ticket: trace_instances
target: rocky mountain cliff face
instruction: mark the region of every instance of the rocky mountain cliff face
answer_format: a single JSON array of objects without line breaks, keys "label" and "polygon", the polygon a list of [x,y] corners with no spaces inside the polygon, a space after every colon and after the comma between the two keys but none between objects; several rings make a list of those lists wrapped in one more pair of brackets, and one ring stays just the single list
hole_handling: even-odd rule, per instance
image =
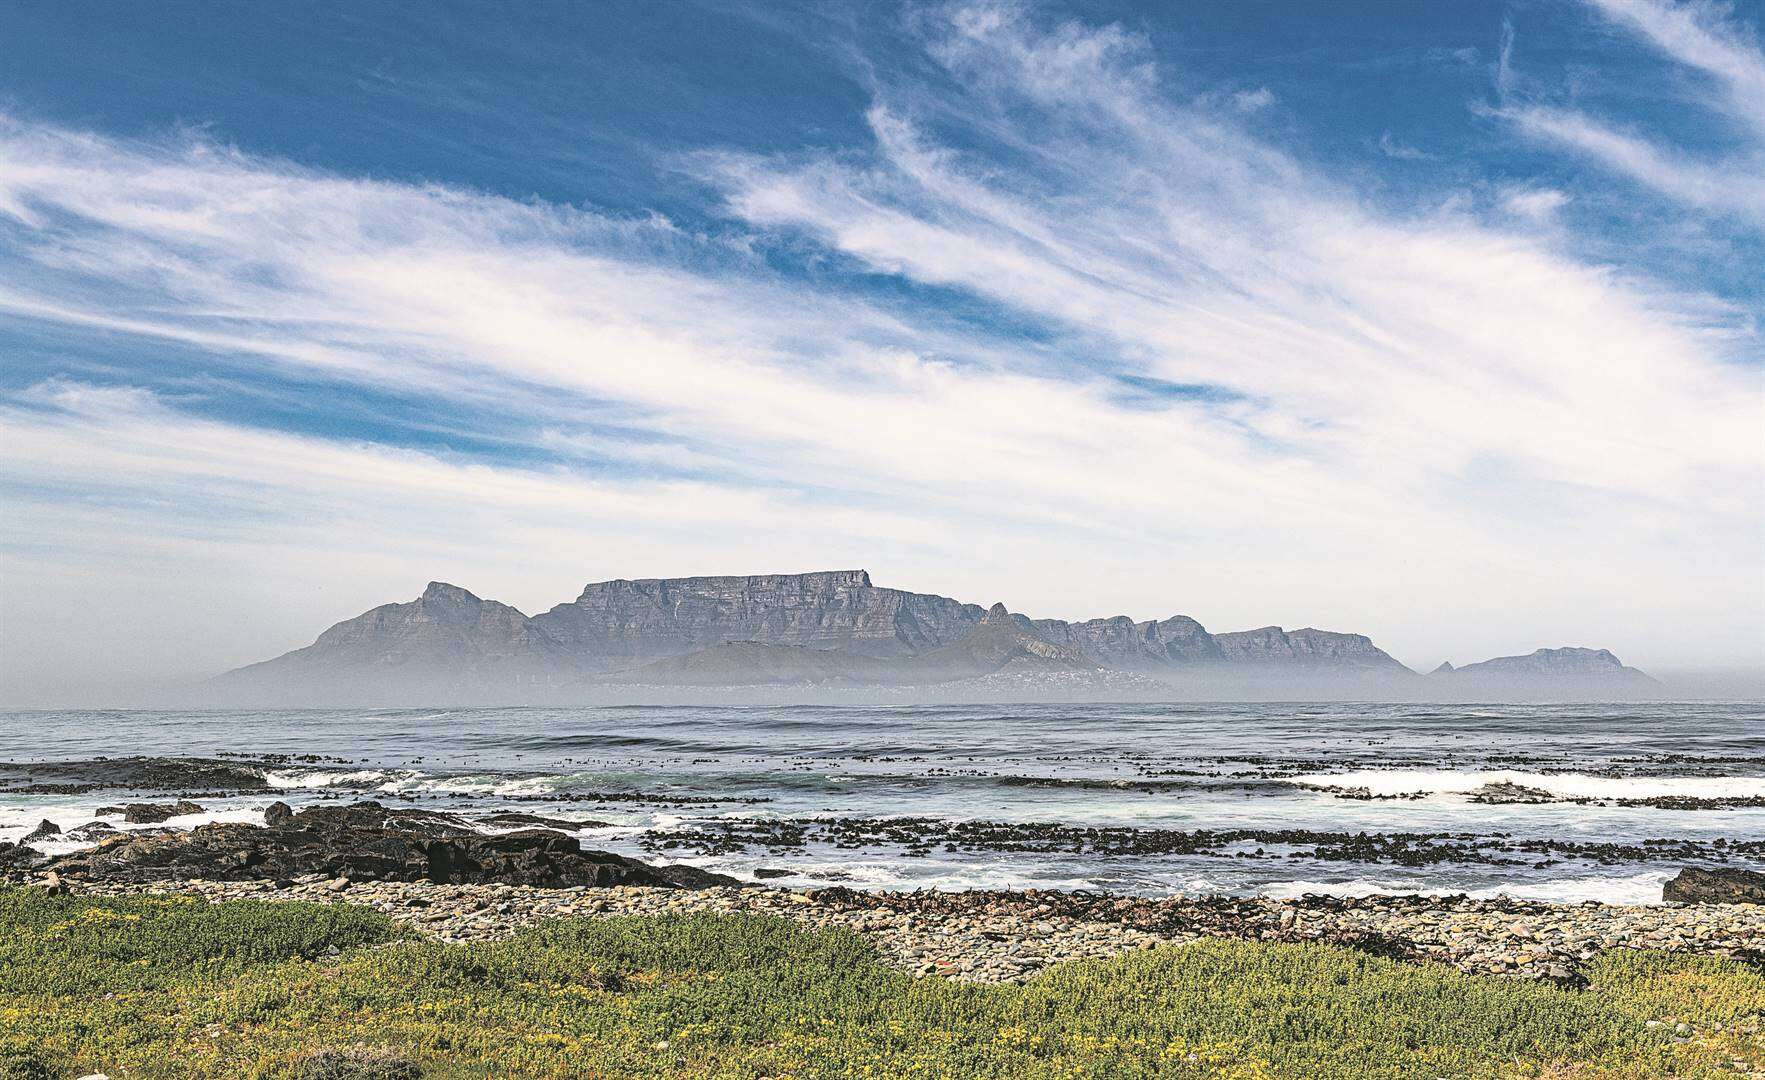
[{"label": "rocky mountain cliff face", "polygon": [[589,584],[575,601],[557,606],[531,620],[593,670],[608,670],[709,648],[733,640],[837,650],[881,658],[908,657],[959,639],[981,620],[983,609],[943,597],[874,587],[866,570],[787,575],[626,580]]},{"label": "rocky mountain cliff face", "polygon": [[1160,621],[1135,622],[1124,615],[1073,623],[1058,620],[1035,620],[1034,627],[1043,639],[1072,648],[1102,666],[1135,670],[1156,670],[1186,665],[1224,662],[1228,658],[1214,637],[1198,621],[1186,616],[1176,616]]},{"label": "rocky mountain cliff face", "polygon": [[1377,647],[1364,635],[1324,631],[1308,628],[1287,632],[1276,625],[1253,630],[1213,635],[1228,662],[1236,664],[1273,665],[1283,667],[1368,669],[1391,671],[1409,671],[1403,665]]},{"label": "rocky mountain cliff face", "polygon": [[1008,671],[1045,670],[1078,670],[1098,666],[1077,649],[1048,640],[1039,630],[1038,625],[1024,616],[1011,613],[1001,604],[995,604],[968,633],[959,640],[924,653],[910,661],[914,671],[938,679],[970,677]]},{"label": "rocky mountain cliff face", "polygon": [[328,629],[310,646],[228,673],[219,680],[222,686],[298,693],[323,686],[351,694],[362,688],[467,685],[508,688],[547,682],[571,661],[567,650],[519,610],[446,583],[431,582],[416,601],[383,605]]},{"label": "rocky mountain cliff face", "polygon": [[602,681],[635,685],[743,686],[811,683],[823,685],[927,685],[996,674],[1088,670],[1097,667],[1078,651],[1042,638],[1031,621],[996,604],[958,639],[908,657],[879,657],[851,651],[749,641],[734,641],[602,676]]},{"label": "rocky mountain cliff face", "polygon": [[[1028,619],[996,605],[990,610],[940,596],[876,587],[862,569],[804,574],[620,580],[588,584],[576,599],[532,617],[449,584],[433,582],[416,601],[382,606],[332,627],[306,648],[224,675],[213,684],[223,691],[314,700],[404,699],[413,687],[434,699],[437,689],[472,688],[459,699],[498,700],[509,689],[564,688],[613,683],[704,685],[781,683],[870,684],[932,682],[1008,672],[1106,669],[1229,680],[1306,677],[1416,678],[1364,635],[1275,627],[1214,635],[1187,615],[1137,622],[1123,616],[1079,622]],[[1455,671],[1550,677],[1627,669],[1604,650],[1542,650],[1527,657],[1502,658]]]}]

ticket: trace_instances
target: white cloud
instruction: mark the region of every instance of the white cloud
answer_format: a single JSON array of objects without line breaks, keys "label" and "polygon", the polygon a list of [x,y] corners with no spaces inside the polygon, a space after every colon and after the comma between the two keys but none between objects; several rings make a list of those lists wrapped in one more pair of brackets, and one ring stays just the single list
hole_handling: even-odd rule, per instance
[{"label": "white cloud", "polygon": [[1501,202],[1504,209],[1514,216],[1537,222],[1550,221],[1570,200],[1569,196],[1557,189],[1525,186],[1506,189],[1501,194]]},{"label": "white cloud", "polygon": [[1512,58],[1515,40],[1515,28],[1510,16],[1504,16],[1501,25],[1494,79],[1497,96],[1504,101],[1513,93],[1515,82]]},{"label": "white cloud", "polygon": [[1382,153],[1393,159],[1415,161],[1432,159],[1432,155],[1416,148],[1399,143],[1388,130],[1381,134],[1378,145]]},{"label": "white cloud", "polygon": [[1672,151],[1636,135],[1620,131],[1576,111],[1533,106],[1508,109],[1505,114],[1523,132],[1585,154],[1605,166],[1678,201],[1706,210],[1732,215],[1757,225],[1765,225],[1765,173],[1726,164],[1711,165],[1686,160]]},{"label": "white cloud", "polygon": [[[1043,28],[1009,7],[959,8],[930,49],[965,93],[929,101],[898,85],[871,111],[872,154],[783,159],[717,154],[701,160],[734,214],[762,240],[784,231],[880,274],[972,295],[1054,333],[1044,347],[903,293],[890,300],[774,274],[738,239],[695,238],[664,220],[628,221],[446,188],[347,180],[194,142],[132,144],[12,122],[0,141],[0,313],[78,331],[178,342],[247,375],[261,367],[494,408],[530,420],[532,446],[564,464],[520,468],[205,420],[137,390],[48,383],[6,407],[8,608],[57,626],[22,663],[43,668],[100,630],[62,614],[104,587],[159,612],[169,580],[248,581],[190,619],[217,620],[244,597],[277,614],[206,648],[216,666],[296,643],[326,622],[443,577],[530,608],[566,598],[588,577],[866,565],[882,580],[1060,616],[1193,614],[1220,630],[1275,621],[1365,630],[1416,662],[1564,643],[1611,645],[1635,663],[1677,659],[1714,641],[1758,640],[1759,613],[1723,598],[1759,580],[1759,384],[1719,359],[1734,343],[1705,325],[1708,301],[1574,260],[1531,234],[1492,230],[1460,214],[1392,217],[1238,128],[1230,110],[1167,101],[1143,42],[1120,29]],[[1126,400],[1115,372],[1214,391]],[[692,481],[643,475],[646,465],[691,472]]]},{"label": "white cloud", "polygon": [[1576,109],[1512,102],[1514,77],[1510,67],[1512,25],[1506,23],[1496,85],[1504,104],[1500,112],[1525,135],[1584,155],[1608,169],[1695,209],[1725,215],[1756,227],[1765,226],[1765,53],[1721,8],[1706,3],[1659,0],[1585,0],[1601,15],[1637,34],[1671,60],[1709,75],[1720,85],[1720,93],[1701,95],[1698,104],[1737,123],[1741,141],[1729,152],[1700,159],[1641,133],[1628,131]]},{"label": "white cloud", "polygon": [[1586,0],[1609,18],[1632,28],[1663,53],[1682,64],[1702,70],[1723,83],[1728,99],[1728,111],[1739,121],[1765,134],[1765,57],[1756,41],[1728,18],[1729,11],[1714,4],[1691,0],[1675,3],[1664,0]]},{"label": "white cloud", "polygon": [[[1047,178],[1005,177],[987,187],[954,153],[931,154],[893,118],[873,168],[826,160],[804,166],[737,159],[721,171],[733,211],[760,228],[799,228],[884,272],[971,289],[1005,304],[1115,338],[1156,376],[1180,383],[1218,383],[1272,407],[1241,418],[1259,434],[1340,466],[1368,450],[1421,470],[1452,470],[1481,455],[1517,456],[1554,479],[1659,493],[1664,462],[1653,443],[1613,431],[1608,410],[1662,409],[1651,430],[1699,432],[1699,446],[1681,449],[1714,465],[1749,458],[1749,418],[1723,404],[1725,376],[1693,329],[1659,317],[1669,299],[1547,251],[1453,218],[1400,224],[1369,217],[1348,198],[1262,146],[1222,159],[1237,137],[1155,99],[1138,76],[1113,80],[1097,72],[1077,86],[1036,70],[1044,58],[1060,72],[1079,56],[1106,52],[1076,48],[1070,29],[1041,44],[1027,27],[1007,22],[990,84],[1063,85],[1063,103],[1105,121],[1079,139],[1041,138],[1042,160],[1063,185],[1032,200],[1012,195]],[[1093,154],[1098,140],[1118,151],[1107,160]]]},{"label": "white cloud", "polygon": [[1250,113],[1259,111],[1273,104],[1275,97],[1274,93],[1267,87],[1260,87],[1251,91],[1241,91],[1233,94],[1231,99],[1234,107],[1243,112]]}]

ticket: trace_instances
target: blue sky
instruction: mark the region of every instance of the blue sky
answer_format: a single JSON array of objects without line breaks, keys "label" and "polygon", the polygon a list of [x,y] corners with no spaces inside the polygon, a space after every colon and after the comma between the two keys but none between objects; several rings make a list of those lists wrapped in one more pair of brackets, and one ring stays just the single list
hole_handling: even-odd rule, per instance
[{"label": "blue sky", "polygon": [[1225,0],[1176,4],[14,4],[0,14],[0,394],[8,681],[16,686],[218,669],[300,644],[329,622],[442,577],[533,611],[603,577],[867,566],[880,581],[1063,617],[1190,614],[1221,631],[1272,622],[1361,630],[1420,667],[1555,644],[1607,645],[1645,666],[1753,665],[1765,651],[1760,317],[1765,305],[1765,78],[1760,5],[1630,0],[1298,4]]}]

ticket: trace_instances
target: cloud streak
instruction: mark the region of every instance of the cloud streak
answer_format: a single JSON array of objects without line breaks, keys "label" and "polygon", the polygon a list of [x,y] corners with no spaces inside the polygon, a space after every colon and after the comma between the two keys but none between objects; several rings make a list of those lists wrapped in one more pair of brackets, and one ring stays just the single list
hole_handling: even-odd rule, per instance
[{"label": "cloud streak", "polygon": [[1727,97],[1727,110],[1738,121],[1765,136],[1765,55],[1755,40],[1727,18],[1723,8],[1696,0],[1676,4],[1661,0],[1587,0],[1602,15],[1639,33],[1646,41],[1677,62],[1710,74],[1723,84]]},{"label": "cloud streak", "polygon": [[1514,100],[1510,61],[1512,26],[1504,23],[1504,42],[1496,86],[1505,104],[1500,112],[1524,134],[1582,155],[1669,198],[1702,211],[1725,215],[1759,229],[1765,225],[1765,52],[1713,4],[1659,0],[1585,0],[1588,5],[1613,24],[1633,33],[1673,62],[1711,77],[1720,89],[1697,93],[1696,104],[1729,121],[1738,130],[1733,150],[1705,161],[1634,131],[1629,131],[1580,110]]},{"label": "cloud streak", "polygon": [[[708,148],[687,165],[722,198],[727,228],[697,234],[661,217],[622,218],[465,190],[344,178],[186,138],[133,143],[12,120],[0,126],[0,318],[78,343],[117,338],[194,350],[214,370],[302,379],[308,395],[393,392],[506,417],[521,460],[291,432],[198,409],[127,379],[45,379],[4,403],[8,577],[34,581],[8,603],[48,612],[104,577],[149,605],[189,574],[265,582],[261,605],[299,591],[288,616],[211,646],[216,667],[299,643],[324,621],[389,598],[387,581],[440,575],[531,608],[567,596],[585,577],[868,565],[881,579],[1061,616],[1194,614],[1221,630],[1275,620],[1366,630],[1413,662],[1573,642],[1670,658],[1685,627],[1711,619],[1739,641],[1760,635],[1759,615],[1722,602],[1715,578],[1759,585],[1761,455],[1757,374],[1731,364],[1732,333],[1709,322],[1710,298],[1575,258],[1528,224],[1562,205],[1554,191],[1517,196],[1507,217],[1385,210],[1353,185],[1253,135],[1231,97],[1188,100],[1165,89],[1147,42],[1120,28],[1046,22],[1011,6],[958,6],[922,28],[938,91],[904,75],[879,78],[866,147],[779,156]],[[15,663],[52,668],[54,640]]]}]

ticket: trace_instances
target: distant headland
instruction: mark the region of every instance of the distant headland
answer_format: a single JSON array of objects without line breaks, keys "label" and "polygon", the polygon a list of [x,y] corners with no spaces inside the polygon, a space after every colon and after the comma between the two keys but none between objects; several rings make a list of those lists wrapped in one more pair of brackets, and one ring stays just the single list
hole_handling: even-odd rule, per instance
[{"label": "distant headland", "polygon": [[1140,622],[1121,615],[1078,622],[1042,619],[935,595],[875,586],[864,569],[793,574],[616,580],[587,584],[575,599],[532,616],[449,583],[433,582],[413,601],[387,604],[332,626],[305,648],[224,674],[205,686],[205,695],[226,700],[321,704],[558,703],[668,688],[785,688],[903,693],[917,687],[944,698],[970,691],[986,698],[1018,694],[1064,697],[1351,697],[1462,700],[1505,698],[1599,699],[1658,696],[1660,684],[1601,648],[1547,648],[1422,675],[1406,667],[1361,634],[1274,626],[1215,634],[1186,614]]}]

